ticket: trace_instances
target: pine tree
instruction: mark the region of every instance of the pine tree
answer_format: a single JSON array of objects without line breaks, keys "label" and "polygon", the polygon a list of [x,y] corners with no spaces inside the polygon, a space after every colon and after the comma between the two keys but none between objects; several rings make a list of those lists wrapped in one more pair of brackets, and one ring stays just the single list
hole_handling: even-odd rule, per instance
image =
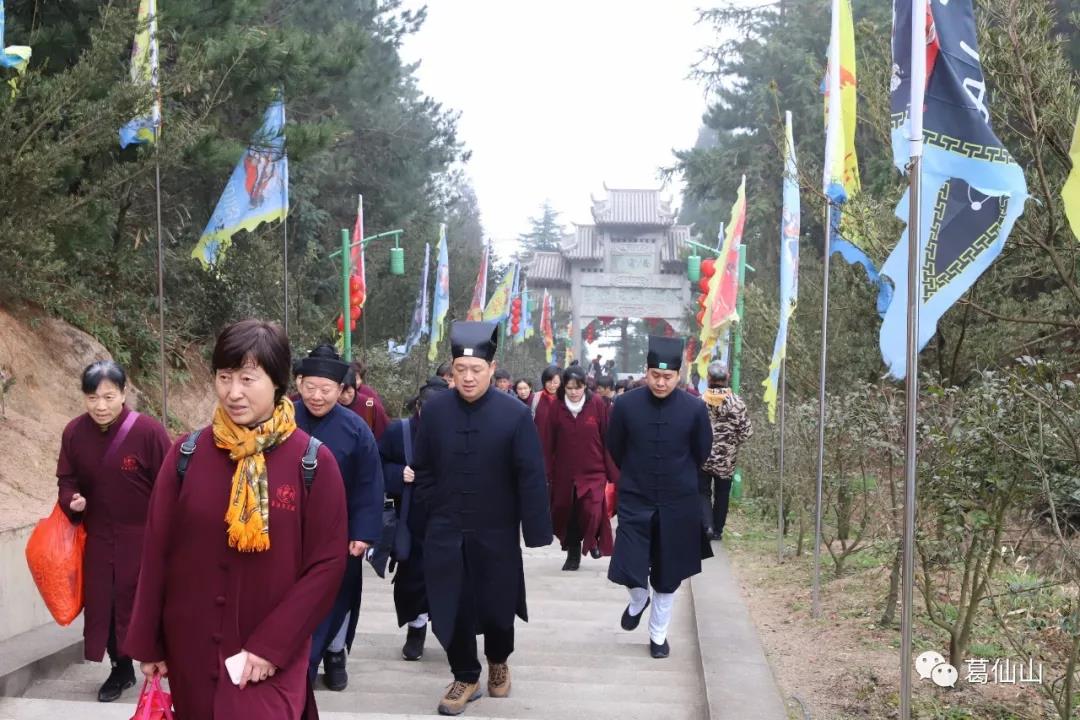
[{"label": "pine tree", "polygon": [[554,210],[549,200],[545,200],[541,208],[541,213],[539,217],[533,217],[529,219],[530,228],[529,232],[519,235],[519,241],[526,252],[547,251],[557,251],[565,232],[564,228],[559,221],[559,213]]}]

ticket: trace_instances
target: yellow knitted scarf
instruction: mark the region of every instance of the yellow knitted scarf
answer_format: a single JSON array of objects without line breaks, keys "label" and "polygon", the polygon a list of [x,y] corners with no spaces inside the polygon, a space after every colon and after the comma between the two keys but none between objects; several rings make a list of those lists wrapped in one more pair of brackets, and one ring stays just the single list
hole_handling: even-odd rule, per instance
[{"label": "yellow knitted scarf", "polygon": [[212,425],[215,443],[218,447],[229,451],[230,458],[238,463],[232,479],[229,502],[225,516],[229,546],[244,552],[264,551],[270,548],[269,525],[269,501],[268,482],[264,451],[287,440],[296,428],[294,404],[286,397],[282,397],[270,419],[253,429],[236,425],[220,405],[216,409]]}]

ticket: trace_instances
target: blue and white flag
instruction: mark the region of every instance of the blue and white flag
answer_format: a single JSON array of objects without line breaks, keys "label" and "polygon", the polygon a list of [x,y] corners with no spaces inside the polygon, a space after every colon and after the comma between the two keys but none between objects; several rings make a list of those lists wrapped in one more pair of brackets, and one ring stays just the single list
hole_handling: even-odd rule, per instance
[{"label": "blue and white flag", "polygon": [[763,383],[765,389],[764,400],[767,407],[769,422],[775,422],[781,364],[786,357],[788,326],[797,304],[799,247],[801,210],[797,164],[793,136],[791,112],[786,112],[785,169],[783,183],[783,206],[780,236],[781,251],[780,262],[780,299],[779,322],[768,376]]},{"label": "blue and white flag", "polygon": [[[979,58],[972,0],[927,3],[926,32],[926,83],[922,117],[924,146],[922,164],[921,244],[918,345],[921,350],[935,334],[938,320],[963,295],[998,256],[1028,196],[1024,173],[991,129],[986,83]],[[912,0],[894,0],[892,103],[894,164],[902,171],[909,163]],[[906,230],[881,271],[895,286],[893,301],[888,303],[880,334],[880,350],[893,378],[906,376],[906,312],[908,235]],[[895,212],[902,221],[908,220],[909,197],[906,192]]]},{"label": "blue and white flag", "polygon": [[31,55],[31,48],[28,46],[4,46],[5,34],[5,13],[4,0],[0,0],[0,67],[15,69],[20,74],[24,73]]},{"label": "blue and white flag", "polygon": [[403,344],[395,344],[393,340],[388,340],[388,349],[393,361],[399,362],[407,357],[411,350],[431,331],[428,319],[429,305],[428,283],[429,277],[430,253],[430,246],[428,242],[425,246],[425,252],[422,276],[407,336]]},{"label": "blue and white flag", "polygon": [[235,168],[205,229],[191,256],[207,267],[216,264],[231,242],[232,236],[241,230],[252,231],[263,223],[286,219],[288,205],[288,165],[285,146],[285,102],[279,98],[267,108],[261,129],[256,133],[244,155]]}]

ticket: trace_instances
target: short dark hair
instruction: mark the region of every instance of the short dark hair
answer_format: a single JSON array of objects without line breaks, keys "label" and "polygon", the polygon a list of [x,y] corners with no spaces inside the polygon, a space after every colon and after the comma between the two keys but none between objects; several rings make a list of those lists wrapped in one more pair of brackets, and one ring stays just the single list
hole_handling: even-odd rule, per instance
[{"label": "short dark hair", "polygon": [[546,385],[551,379],[561,375],[562,371],[558,366],[551,365],[543,369],[541,376],[541,381],[542,385]]},{"label": "short dark hair", "polygon": [[246,361],[253,361],[268,374],[275,386],[275,402],[279,402],[289,384],[292,365],[289,340],[280,326],[276,323],[254,319],[248,319],[231,324],[219,334],[212,355],[212,371],[242,368]]},{"label": "short dark hair", "polygon": [[615,385],[614,379],[609,376],[604,376],[597,379],[596,383],[598,388],[613,389]]},{"label": "short dark hair", "polygon": [[436,376],[445,378],[451,376],[452,376],[452,363],[449,361],[445,361],[439,365],[436,370]]},{"label": "short dark hair", "polygon": [[528,378],[522,377],[517,378],[512,385],[515,390],[519,384],[523,382],[527,384],[531,391],[533,388],[533,384]]},{"label": "short dark hair", "polygon": [[498,367],[494,373],[494,380],[496,381],[505,379],[506,380],[510,380],[512,377],[511,373],[507,370]]},{"label": "short dark hair", "polygon": [[561,377],[561,382],[557,394],[560,400],[564,399],[567,386],[570,381],[576,381],[586,389],[586,401],[588,397],[589,388],[587,383],[585,370],[579,365],[571,365],[564,370]]},{"label": "short dark hair", "polygon": [[108,380],[117,386],[122,392],[126,388],[126,373],[122,366],[113,360],[101,360],[90,364],[84,369],[81,379],[81,386],[83,394],[88,395],[96,392],[102,382]]}]

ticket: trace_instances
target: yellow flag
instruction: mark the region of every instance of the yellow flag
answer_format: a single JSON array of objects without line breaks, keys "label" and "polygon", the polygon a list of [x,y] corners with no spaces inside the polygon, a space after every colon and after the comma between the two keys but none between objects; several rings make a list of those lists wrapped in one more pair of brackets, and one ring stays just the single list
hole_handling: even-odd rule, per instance
[{"label": "yellow flag", "polygon": [[1062,197],[1067,218],[1075,237],[1080,240],[1080,113],[1078,113],[1077,123],[1075,127],[1070,152],[1072,163],[1072,169],[1062,190]]}]

